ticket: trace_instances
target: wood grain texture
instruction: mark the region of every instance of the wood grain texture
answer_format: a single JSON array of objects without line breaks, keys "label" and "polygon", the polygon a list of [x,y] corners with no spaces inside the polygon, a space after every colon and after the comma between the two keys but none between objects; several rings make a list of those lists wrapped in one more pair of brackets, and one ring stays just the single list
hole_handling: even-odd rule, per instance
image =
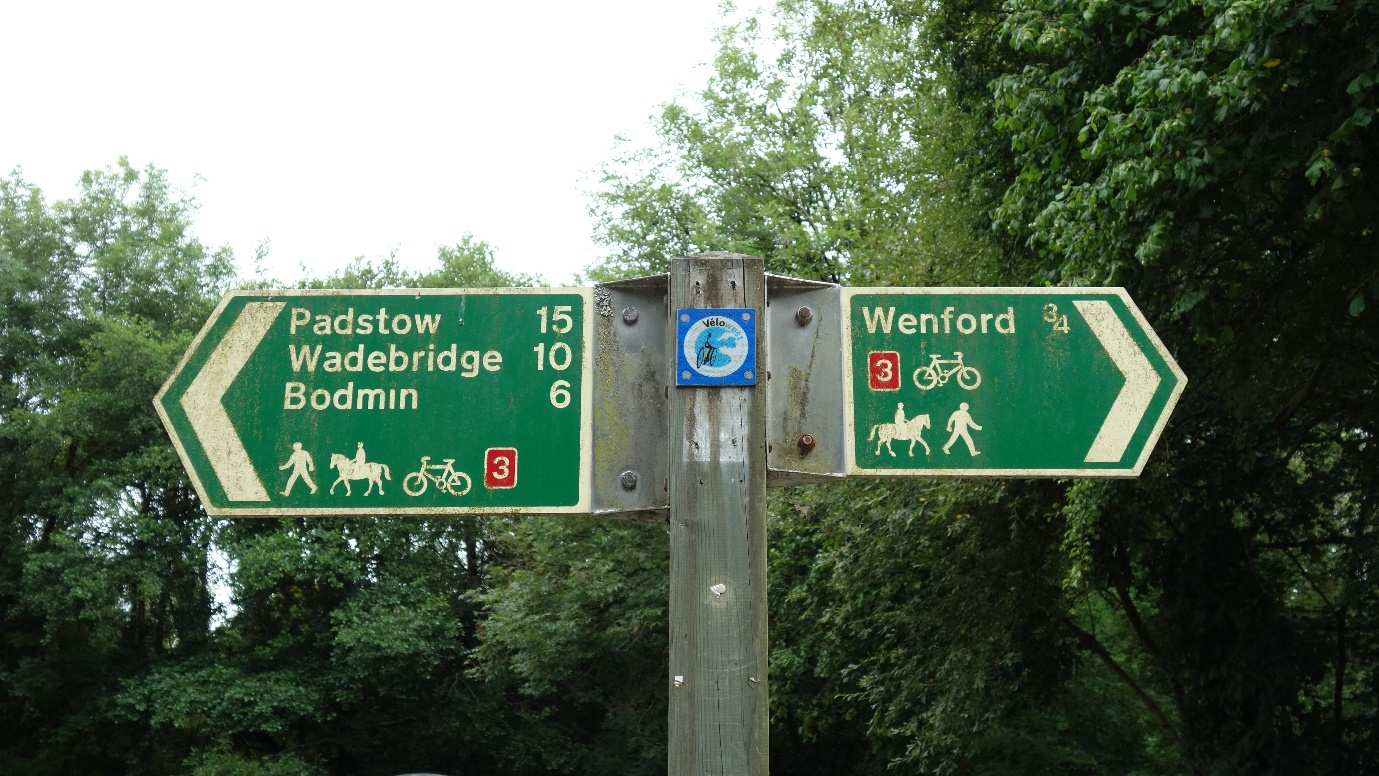
[{"label": "wood grain texture", "polygon": [[[768,768],[766,560],[766,394],[764,381],[753,387],[670,388],[670,518],[671,540],[669,722],[668,773],[672,776],[767,776]],[[760,258],[722,254],[673,259],[670,276],[671,311],[694,307],[741,307],[755,310],[758,367],[766,365],[764,262]]]}]

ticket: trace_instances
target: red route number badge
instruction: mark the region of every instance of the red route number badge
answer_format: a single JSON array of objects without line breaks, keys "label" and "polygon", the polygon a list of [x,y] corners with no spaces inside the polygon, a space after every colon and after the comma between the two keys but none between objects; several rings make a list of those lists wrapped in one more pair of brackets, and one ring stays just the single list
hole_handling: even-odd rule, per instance
[{"label": "red route number badge", "polygon": [[485,487],[491,489],[510,489],[515,487],[517,479],[517,448],[490,448],[485,451],[484,482]]},{"label": "red route number badge", "polygon": [[868,381],[870,389],[876,391],[895,391],[900,389],[900,354],[895,351],[873,351],[868,353]]}]

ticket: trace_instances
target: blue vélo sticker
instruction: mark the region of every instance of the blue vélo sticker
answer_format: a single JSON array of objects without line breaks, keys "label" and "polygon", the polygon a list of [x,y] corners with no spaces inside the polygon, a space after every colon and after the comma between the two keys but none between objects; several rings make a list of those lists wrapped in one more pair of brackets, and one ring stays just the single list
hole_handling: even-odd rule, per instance
[{"label": "blue v\u00e9lo sticker", "polygon": [[751,308],[684,308],[677,311],[677,364],[676,385],[681,386],[740,386],[756,384],[756,314]]}]

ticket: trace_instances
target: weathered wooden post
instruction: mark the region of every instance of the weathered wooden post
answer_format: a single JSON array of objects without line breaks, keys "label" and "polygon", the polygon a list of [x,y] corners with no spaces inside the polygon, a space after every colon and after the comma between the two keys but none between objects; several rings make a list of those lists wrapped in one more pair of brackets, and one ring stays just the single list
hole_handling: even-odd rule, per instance
[{"label": "weathered wooden post", "polygon": [[[668,773],[672,776],[766,776],[768,769],[768,723],[766,573],[766,375],[744,375],[756,384],[716,386],[682,385],[671,388],[670,423],[670,685]],[[669,311],[678,318],[685,309],[730,308],[754,339],[755,368],[765,369],[765,290],[763,259],[735,255],[710,255],[672,260]],[[671,325],[671,354],[684,349],[684,337]]]}]

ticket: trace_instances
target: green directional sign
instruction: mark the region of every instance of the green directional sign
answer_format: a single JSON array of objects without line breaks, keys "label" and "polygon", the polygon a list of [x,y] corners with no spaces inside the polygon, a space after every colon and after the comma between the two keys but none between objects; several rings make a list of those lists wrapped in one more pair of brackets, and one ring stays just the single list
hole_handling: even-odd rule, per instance
[{"label": "green directional sign", "polygon": [[154,402],[208,513],[215,515],[445,514],[511,512],[585,512],[589,510],[591,411],[591,289],[536,289],[238,292],[226,295]]},{"label": "green directional sign", "polygon": [[1122,288],[855,288],[843,290],[844,374],[847,472],[860,475],[1137,477],[1188,380]]}]

